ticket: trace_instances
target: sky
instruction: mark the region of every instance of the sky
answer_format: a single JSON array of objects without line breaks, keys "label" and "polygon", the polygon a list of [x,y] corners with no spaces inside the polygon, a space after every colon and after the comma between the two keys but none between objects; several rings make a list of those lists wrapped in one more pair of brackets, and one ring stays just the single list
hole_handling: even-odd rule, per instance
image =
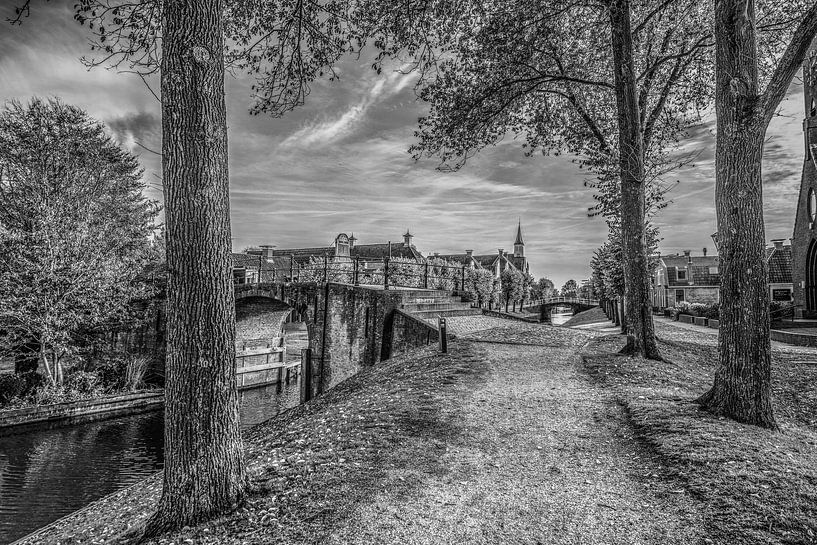
[{"label": "sky", "polygon": [[[315,83],[304,107],[280,119],[247,113],[252,103],[249,78],[226,78],[233,248],[238,252],[250,245],[268,244],[283,248],[329,245],[339,232],[354,233],[360,244],[402,240],[402,234],[409,229],[420,252],[489,254],[512,249],[518,220],[521,224],[532,275],[551,278],[559,287],[569,279],[588,279],[591,254],[607,237],[603,219],[588,217],[587,208],[593,205],[592,191],[583,185],[587,177],[568,157],[525,156],[519,140],[510,139],[480,152],[456,173],[437,171],[438,161],[432,158],[416,161],[406,152],[415,139],[417,120],[427,109],[415,99],[412,76],[391,70],[378,75],[369,68],[369,58],[343,60],[338,66],[340,81]],[[137,76],[99,68],[88,70],[78,59],[90,55],[83,28],[73,21],[70,1],[35,2],[31,17],[18,27],[0,25],[0,97],[3,101],[55,96],[84,109],[107,126],[118,141],[138,156],[145,170],[146,196],[161,201],[160,157],[140,147],[161,149],[160,104]],[[656,219],[662,235],[661,253],[714,251],[711,235],[716,229],[714,202],[714,122],[709,119],[690,130],[679,153],[696,153],[696,161],[668,178],[679,181],[668,196],[671,202]],[[767,240],[791,237],[803,158],[802,129],[802,87],[796,80],[768,131],[764,159],[764,197]],[[0,1],[0,21],[11,15],[13,1]],[[158,79],[149,82],[158,93]]]}]

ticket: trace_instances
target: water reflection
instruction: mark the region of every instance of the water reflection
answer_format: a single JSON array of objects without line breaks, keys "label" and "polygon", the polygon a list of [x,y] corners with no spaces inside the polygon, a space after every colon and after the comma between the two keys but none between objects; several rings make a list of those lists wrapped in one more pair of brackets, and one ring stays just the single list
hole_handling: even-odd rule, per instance
[{"label": "water reflection", "polygon": [[556,307],[551,314],[551,323],[555,325],[560,325],[568,321],[573,315],[572,309],[565,307]]},{"label": "water reflection", "polygon": [[[161,469],[163,453],[163,412],[155,412],[59,428],[38,430],[0,438],[0,544],[7,544],[106,495],[131,485]],[[242,427],[250,426],[270,418],[282,410],[299,404],[300,392],[298,378],[293,378],[289,385],[283,384],[279,395],[276,385],[240,392]]]}]

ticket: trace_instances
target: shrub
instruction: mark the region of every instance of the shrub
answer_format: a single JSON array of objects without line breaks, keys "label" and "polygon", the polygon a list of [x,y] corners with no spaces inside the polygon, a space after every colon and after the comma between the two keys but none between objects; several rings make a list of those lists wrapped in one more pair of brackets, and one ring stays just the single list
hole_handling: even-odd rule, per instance
[{"label": "shrub", "polygon": [[80,396],[98,393],[101,389],[101,383],[100,378],[96,373],[79,370],[76,370],[68,375],[64,382],[64,387],[70,398],[74,395]]},{"label": "shrub", "polygon": [[691,307],[690,303],[683,301],[676,303],[676,308],[679,314],[694,315],[690,307]]},{"label": "shrub", "polygon": [[13,398],[22,397],[25,391],[26,385],[25,379],[22,375],[13,373],[0,374],[0,404],[8,404]]},{"label": "shrub", "polygon": [[707,309],[707,305],[702,303],[693,303],[689,305],[689,309],[690,313],[694,316],[700,317],[704,315]]}]

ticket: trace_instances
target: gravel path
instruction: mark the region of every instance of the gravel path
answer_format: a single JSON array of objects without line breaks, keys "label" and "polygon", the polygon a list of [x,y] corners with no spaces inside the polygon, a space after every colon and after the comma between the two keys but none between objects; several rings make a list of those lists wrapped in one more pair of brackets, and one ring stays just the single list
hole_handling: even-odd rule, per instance
[{"label": "gravel path", "polygon": [[579,374],[578,350],[595,334],[567,329],[503,322],[503,327],[459,337],[486,359],[491,372],[477,387],[464,390],[455,405],[448,408],[444,417],[457,426],[456,434],[439,437],[435,445],[403,444],[395,456],[409,456],[418,449],[445,449],[433,467],[419,464],[390,471],[390,479],[418,483],[413,494],[395,493],[387,485],[331,536],[330,543],[409,543],[426,544],[449,543],[611,544],[689,544],[701,542],[701,518],[693,501],[683,493],[674,493],[659,478],[660,471],[632,438],[622,420],[621,410],[609,397]]}]

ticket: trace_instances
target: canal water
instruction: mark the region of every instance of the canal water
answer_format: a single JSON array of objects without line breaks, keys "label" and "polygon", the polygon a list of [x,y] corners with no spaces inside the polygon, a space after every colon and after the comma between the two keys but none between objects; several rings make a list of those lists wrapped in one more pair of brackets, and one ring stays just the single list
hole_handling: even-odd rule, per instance
[{"label": "canal water", "polygon": [[[0,544],[7,544],[106,495],[138,482],[162,468],[163,450],[163,411],[155,411],[150,413],[52,429],[45,429],[0,438]],[[294,379],[278,394],[276,385],[241,391],[241,422],[244,427],[264,421],[285,409],[299,404],[299,380]]]},{"label": "canal water", "polygon": [[573,315],[572,310],[566,307],[556,307],[551,314],[551,323],[555,325],[559,325],[563,324],[569,320]]}]

